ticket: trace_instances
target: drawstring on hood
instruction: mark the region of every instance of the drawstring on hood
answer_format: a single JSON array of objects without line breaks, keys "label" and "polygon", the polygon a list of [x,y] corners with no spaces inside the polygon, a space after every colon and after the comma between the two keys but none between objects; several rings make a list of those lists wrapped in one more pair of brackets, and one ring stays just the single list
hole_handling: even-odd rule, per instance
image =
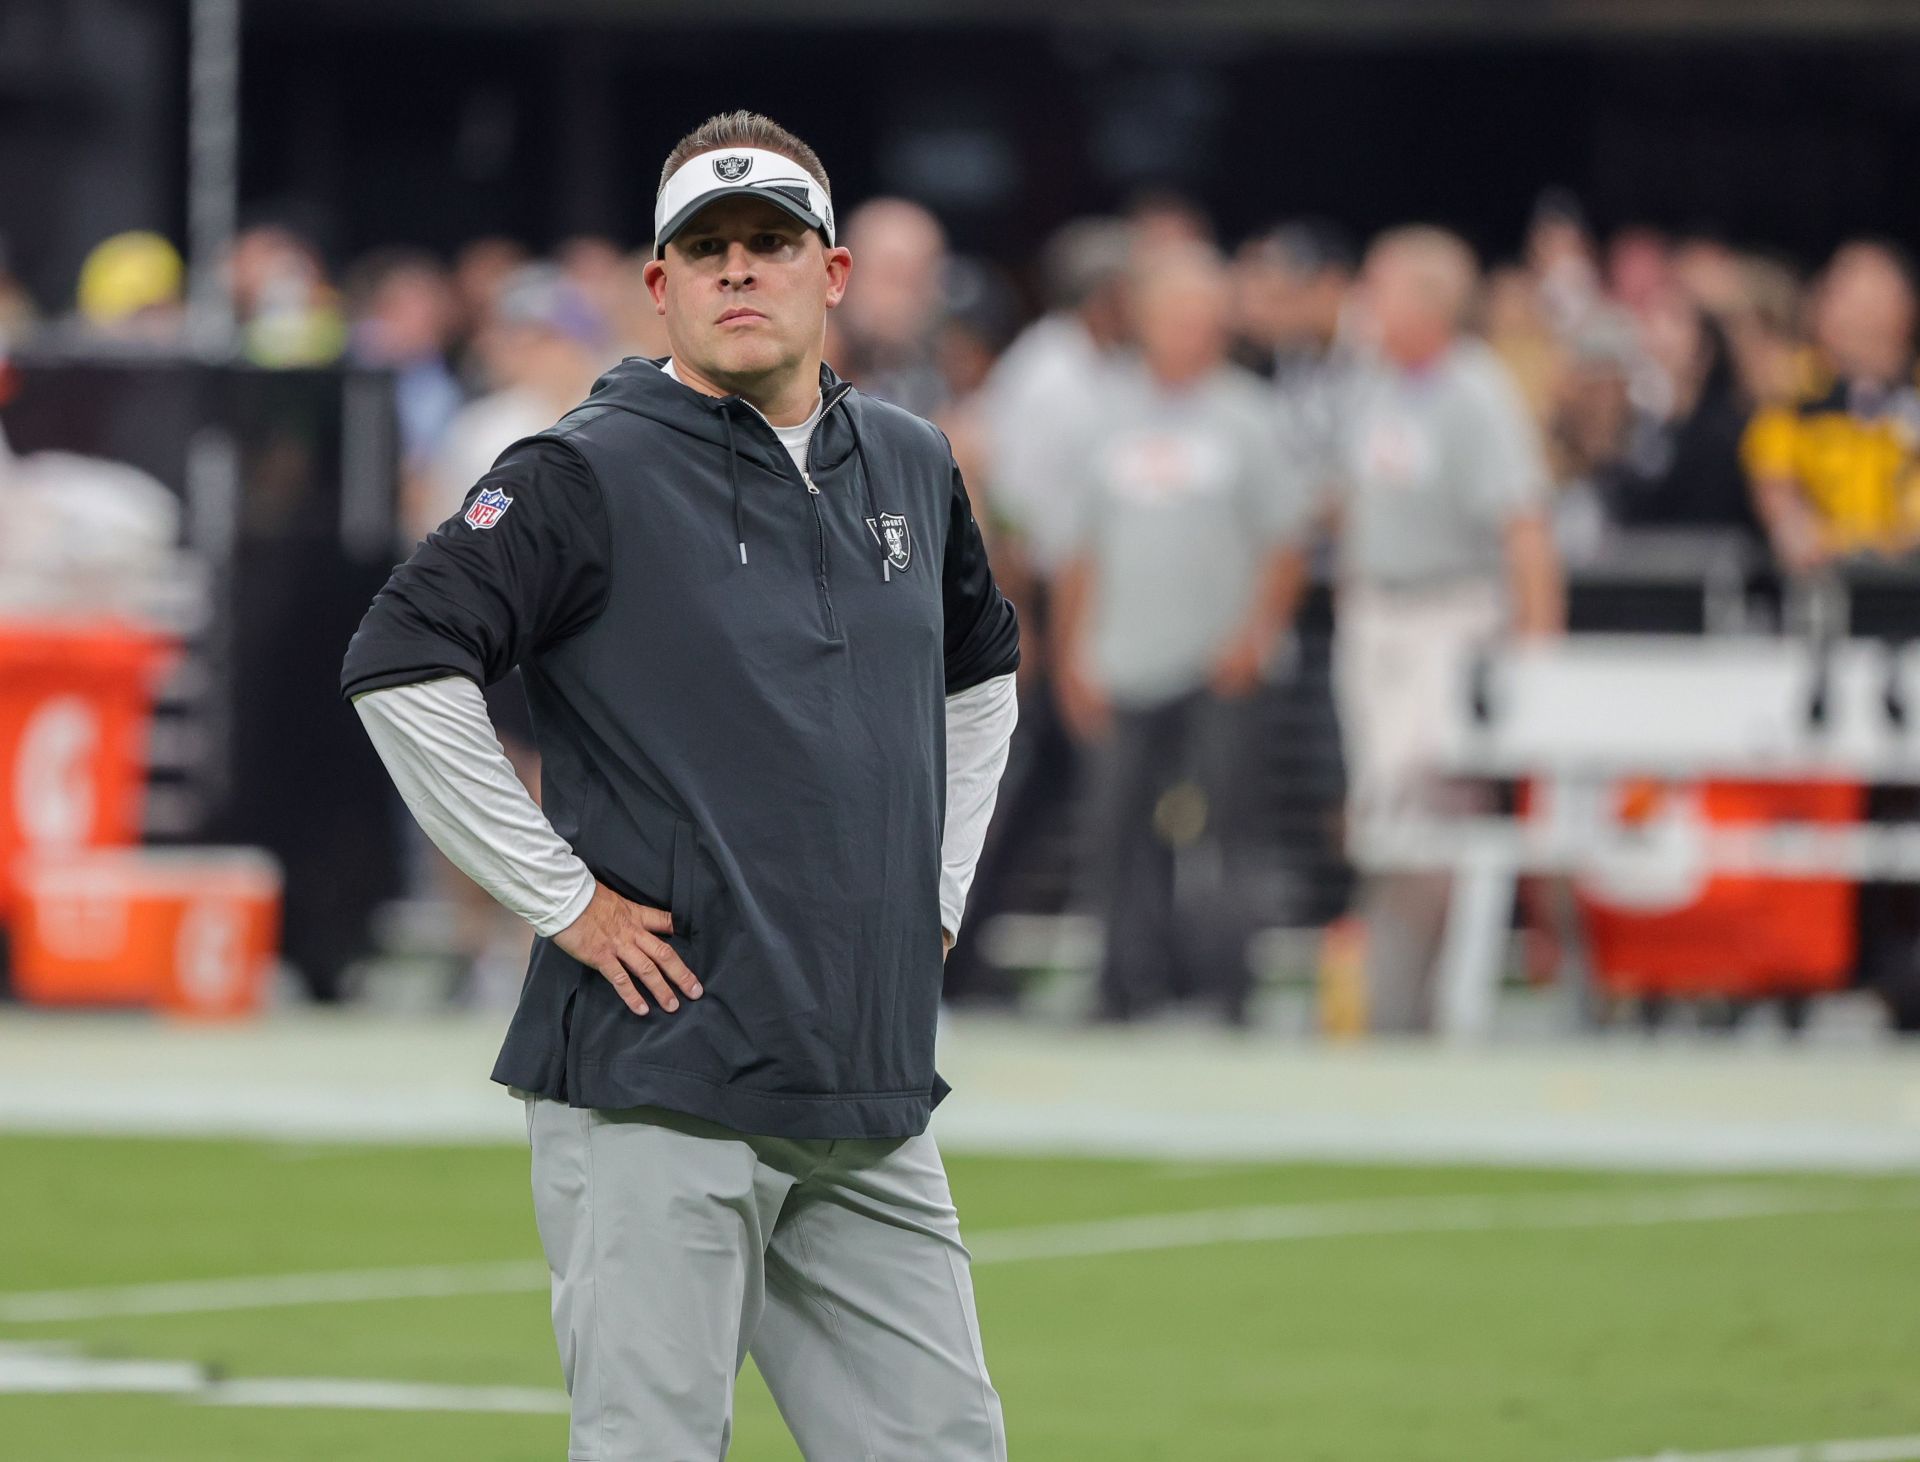
[{"label": "drawstring on hood", "polygon": [[[739,474],[743,444],[738,440],[735,406],[755,409],[738,395],[713,397],[692,389],[665,371],[671,357],[632,357],[605,372],[580,410],[623,410],[652,418],[705,439],[724,448],[738,563],[743,566],[748,562],[745,540],[743,490]],[[867,524],[878,548],[883,582],[891,582],[891,560],[880,526],[873,476],[860,432],[857,412],[850,407],[845,415],[864,500]],[[820,371],[824,405],[816,431],[824,427],[827,415],[853,389],[823,364]],[[722,430],[720,441],[698,427],[702,410],[718,415]],[[641,364],[654,368],[635,373]]]},{"label": "drawstring on hood", "polygon": [[[883,582],[891,582],[890,556],[879,530],[879,513],[874,495],[873,479],[855,413],[848,411],[847,422],[863,491],[869,528],[878,545]],[[732,408],[739,397],[718,398],[716,405],[725,427],[728,471],[735,531],[741,565],[747,564],[744,536],[742,499],[738,468],[739,461]],[[829,406],[840,398],[833,397]]]}]

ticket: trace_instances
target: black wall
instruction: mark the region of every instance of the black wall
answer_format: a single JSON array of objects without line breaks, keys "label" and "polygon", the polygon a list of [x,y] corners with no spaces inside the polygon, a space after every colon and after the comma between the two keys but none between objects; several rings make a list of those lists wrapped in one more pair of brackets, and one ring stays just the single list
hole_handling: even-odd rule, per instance
[{"label": "black wall", "polygon": [[[1907,161],[1920,151],[1920,35],[1659,40],[1430,38],[1319,39],[1268,33],[1103,30],[1096,25],[783,26],[745,18],[698,27],[542,21],[530,5],[492,27],[390,20],[368,11],[251,1],[243,46],[242,189],[248,215],[286,218],[316,235],[336,265],[379,242],[416,242],[447,250],[479,233],[504,232],[538,246],[585,229],[644,243],[659,160],[678,134],[713,110],[743,104],[771,112],[816,142],[844,205],[883,189],[916,195],[939,208],[963,248],[1021,262],[1051,227],[1080,211],[1112,206],[1142,185],[1175,184],[1209,205],[1229,239],[1278,215],[1317,210],[1363,231],[1416,216],[1453,223],[1493,255],[1510,252],[1535,191],[1553,181],[1578,189],[1601,220],[1712,228],[1813,263],[1846,234],[1881,231],[1920,244],[1920,200]],[[84,250],[106,232],[142,225],[184,233],[186,0],[0,0],[0,238],[44,309],[65,309]]]},{"label": "black wall", "polygon": [[1813,262],[1850,232],[1887,232],[1920,243],[1920,194],[1908,177],[1920,138],[1920,41],[1326,44],[1271,37],[1142,38],[1028,29],[808,29],[357,31],[261,26],[247,40],[245,187],[251,202],[306,218],[337,257],[391,239],[448,247],[481,232],[506,232],[538,245],[586,228],[644,243],[659,160],[679,133],[713,110],[744,104],[776,115],[816,143],[844,205],[881,190],[900,190],[937,206],[965,249],[1022,260],[1051,227],[1080,211],[1112,206],[1143,185],[1178,185],[1212,208],[1229,239],[1279,215],[1317,210],[1364,230],[1418,216],[1452,223],[1493,254],[1510,252],[1536,190],[1563,182],[1586,196],[1600,221],[1712,228]]}]

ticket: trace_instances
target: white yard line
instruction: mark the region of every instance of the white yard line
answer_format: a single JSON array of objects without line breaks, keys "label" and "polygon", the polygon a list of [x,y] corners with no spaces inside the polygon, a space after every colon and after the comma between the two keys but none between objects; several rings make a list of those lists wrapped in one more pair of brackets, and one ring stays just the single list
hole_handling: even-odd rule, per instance
[{"label": "white yard line", "polygon": [[0,1323],[25,1324],[131,1316],[153,1316],[273,1308],[286,1306],[526,1292],[548,1287],[548,1271],[543,1263],[532,1261],[502,1262],[281,1274],[97,1288],[0,1294]]},{"label": "white yard line", "polygon": [[[1400,1234],[1434,1234],[1614,1227],[1920,1208],[1920,1189],[1907,1186],[1872,1194],[1836,1194],[1777,1185],[1718,1185],[1649,1191],[1396,1198],[1227,1208],[980,1231],[969,1238],[976,1264],[1077,1258],[1211,1246]],[[326,1304],[541,1291],[549,1284],[546,1267],[535,1260],[337,1271],[0,1294],[0,1323],[21,1325],[128,1316],[155,1316]]]},{"label": "white yard line", "polygon": [[[227,1407],[534,1415],[564,1415],[571,1409],[565,1392],[551,1388],[441,1384],[348,1378],[306,1377],[214,1379],[200,1366],[189,1362],[91,1359],[59,1341],[0,1345],[0,1394],[76,1395],[105,1393],[171,1395],[199,1404]],[[1920,1462],[1920,1435],[1913,1436],[1801,1443],[1704,1452],[1667,1451],[1613,1462]]]},{"label": "white yard line", "polygon": [[0,1394],[75,1394],[91,1392],[173,1394],[192,1391],[205,1382],[204,1368],[191,1362],[132,1359],[93,1359],[73,1347],[56,1343],[14,1344],[0,1344]]},{"label": "white yard line", "polygon": [[1266,1242],[1388,1234],[1429,1234],[1651,1225],[1920,1207],[1920,1190],[1901,1188],[1872,1199],[1773,1186],[1721,1186],[1631,1192],[1378,1199],[1295,1205],[1250,1206],[981,1232],[970,1244],[977,1262],[1006,1262],[1045,1258],[1072,1258],[1243,1242]]},{"label": "white yard line", "polygon": [[1614,1459],[1614,1462],[1920,1462],[1920,1435],[1873,1439],[1838,1440],[1699,1452],[1666,1451],[1641,1457]]},{"label": "white yard line", "polygon": [[168,1395],[216,1406],[532,1414],[564,1414],[570,1409],[566,1393],[551,1388],[461,1385],[318,1377],[217,1379],[204,1367],[193,1362],[93,1358],[61,1343],[0,1344],[0,1394],[70,1395],[106,1393]]}]

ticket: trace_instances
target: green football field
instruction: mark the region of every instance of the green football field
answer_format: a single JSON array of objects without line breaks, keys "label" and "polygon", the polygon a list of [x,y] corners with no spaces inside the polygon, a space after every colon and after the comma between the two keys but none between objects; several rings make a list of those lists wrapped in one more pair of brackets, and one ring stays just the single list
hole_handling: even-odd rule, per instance
[{"label": "green football field", "polygon": [[[1910,1438],[1860,1456],[1920,1458],[1920,1182],[1912,1178],[1706,1178],[1447,1168],[1158,1163],[965,1157],[949,1162],[975,1269],[985,1339],[1016,1459],[1117,1462],[1290,1458],[1306,1462],[1588,1462],[1843,1439]],[[531,1216],[525,1150],[0,1137],[0,1457],[7,1462],[239,1462],[419,1459],[506,1462],[564,1458],[562,1401]],[[796,1458],[771,1401],[750,1370],[741,1383],[732,1456],[747,1462]],[[35,1385],[94,1388],[27,1395]]]}]

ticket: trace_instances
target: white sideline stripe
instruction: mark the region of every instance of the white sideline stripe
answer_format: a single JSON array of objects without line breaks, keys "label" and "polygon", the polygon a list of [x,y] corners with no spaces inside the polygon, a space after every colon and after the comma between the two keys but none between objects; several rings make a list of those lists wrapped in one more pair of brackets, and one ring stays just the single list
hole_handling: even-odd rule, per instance
[{"label": "white sideline stripe", "polygon": [[[1775,1186],[1721,1186],[1636,1192],[1400,1198],[1227,1208],[981,1231],[968,1244],[977,1264],[1088,1257],[1246,1242],[1269,1242],[1376,1235],[1627,1226],[1920,1208],[1920,1189],[1904,1187],[1883,1194],[1828,1194]],[[65,1290],[0,1294],[0,1323],[21,1324],[229,1311],[320,1304],[530,1292],[547,1289],[550,1277],[542,1262],[509,1262],[317,1272]]]},{"label": "white sideline stripe", "polygon": [[300,1408],[566,1415],[570,1411],[569,1397],[562,1391],[528,1387],[451,1385],[319,1378],[271,1378],[212,1382],[192,1398],[200,1404],[234,1407]]},{"label": "white sideline stripe", "polygon": [[1920,1434],[1902,1437],[1816,1442],[1705,1452],[1667,1451],[1642,1457],[1614,1459],[1614,1462],[1916,1462],[1920,1457]]}]

